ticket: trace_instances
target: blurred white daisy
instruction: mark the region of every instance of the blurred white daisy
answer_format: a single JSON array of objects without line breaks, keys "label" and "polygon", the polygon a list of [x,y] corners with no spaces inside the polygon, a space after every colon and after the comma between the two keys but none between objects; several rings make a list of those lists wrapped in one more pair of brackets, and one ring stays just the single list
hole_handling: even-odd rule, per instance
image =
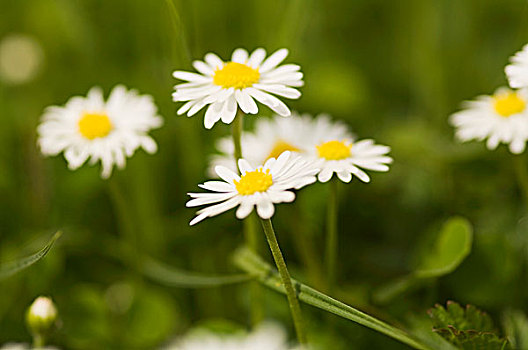
[{"label": "blurred white daisy", "polygon": [[157,109],[150,95],[140,95],[134,90],[127,90],[124,86],[118,85],[112,91],[107,101],[104,100],[102,90],[96,87],[92,88],[86,97],[72,97],[63,107],[53,106],[46,109],[38,129],[39,138],[38,140],[42,153],[47,156],[54,156],[63,153],[71,170],[77,169],[89,159],[91,165],[101,161],[102,166],[101,177],[106,178],[110,177],[114,164],[119,168],[124,168],[126,161],[126,157],[131,157],[138,148],[142,148],[150,154],[157,152],[157,144],[147,133],[152,129],[160,127],[163,123],[162,118],[157,115]]},{"label": "blurred white daisy", "polygon": [[316,175],[319,170],[316,163],[286,151],[280,155],[277,159],[273,158],[268,159],[263,166],[253,167],[243,158],[238,160],[238,165],[241,175],[223,166],[217,166],[215,170],[218,175],[223,181],[209,181],[198,186],[212,192],[200,193],[189,193],[191,200],[186,203],[187,207],[191,207],[214,204],[198,211],[196,216],[189,224],[193,225],[206,218],[218,215],[237,206],[236,217],[242,219],[250,214],[255,206],[259,216],[264,219],[272,218],[274,211],[274,204],[285,202],[292,202],[296,197],[292,189],[299,189],[316,181]]},{"label": "blurred white daisy", "polygon": [[250,333],[237,333],[229,335],[223,335],[202,330],[195,331],[183,338],[177,340],[162,349],[164,350],[285,350],[292,349],[288,344],[287,336],[284,330],[280,326],[270,323],[264,323]]},{"label": "blurred white daisy", "polygon": [[[290,118],[285,118],[275,115],[270,119],[266,118],[261,118],[256,121],[254,132],[243,132],[241,141],[243,157],[254,167],[264,163],[268,158],[276,158],[285,151],[294,152],[300,154],[306,153],[310,146],[306,144],[308,140],[321,138],[320,131],[325,130],[329,138],[340,139],[351,137],[346,125],[338,122],[332,122],[329,116],[321,114],[314,118],[310,115],[293,112]],[[215,177],[214,169],[217,165],[222,165],[236,172],[236,164],[234,156],[234,148],[231,136],[218,139],[217,148],[222,154],[214,155],[211,159],[209,170],[211,175]]]},{"label": "blurred white daisy", "polygon": [[505,71],[509,81],[509,83],[512,88],[521,88],[528,87],[528,45],[525,45],[522,50],[518,52],[510,59],[511,63],[510,65],[506,66]]},{"label": "blurred white daisy", "polygon": [[385,172],[389,170],[388,164],[392,163],[392,159],[386,155],[390,150],[390,147],[381,145],[374,144],[374,141],[369,139],[365,140],[355,141],[353,136],[344,125],[338,122],[334,122],[328,117],[319,117],[313,120],[312,131],[309,136],[304,139],[303,154],[306,156],[315,158],[319,160],[321,170],[318,175],[319,182],[326,182],[330,180],[335,173],[340,180],[344,182],[350,182],[353,174],[364,182],[370,182],[370,177],[362,169]]},{"label": "blurred white daisy", "polygon": [[34,349],[43,350],[60,350],[59,348],[52,346],[47,346],[43,347],[35,348],[31,345],[26,343],[6,343],[0,347],[0,350],[36,350]]},{"label": "blurred white daisy", "polygon": [[488,149],[495,149],[501,143],[509,144],[509,148],[512,153],[517,154],[524,152],[526,141],[528,138],[528,115],[527,111],[528,89],[523,89],[515,91],[507,88],[499,88],[493,96],[479,96],[475,101],[468,101],[464,103],[464,109],[454,114],[450,118],[450,123],[456,127],[456,138],[463,142],[471,140],[476,140],[480,141],[487,139],[487,145]]},{"label": "blurred white daisy", "polygon": [[190,118],[208,104],[203,123],[208,130],[219,120],[229,125],[234,120],[238,106],[245,114],[255,114],[259,111],[255,100],[267,106],[281,116],[289,116],[291,112],[287,106],[278,98],[273,95],[297,100],[302,94],[295,88],[303,85],[302,79],[303,75],[300,71],[300,66],[293,64],[278,66],[288,55],[288,49],[280,49],[266,59],[266,53],[264,49],[258,48],[249,55],[245,49],[239,48],[233,52],[231,61],[225,62],[212,52],[205,55],[205,61],[194,61],[193,66],[200,74],[183,71],[175,71],[172,75],[176,78],[187,82],[175,86],[173,101],[187,101],[178,111],[179,115],[186,113]]}]

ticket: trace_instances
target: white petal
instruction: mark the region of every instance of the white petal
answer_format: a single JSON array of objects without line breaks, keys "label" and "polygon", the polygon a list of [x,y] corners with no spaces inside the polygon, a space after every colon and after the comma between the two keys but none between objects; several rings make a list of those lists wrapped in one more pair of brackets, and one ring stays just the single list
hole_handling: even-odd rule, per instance
[{"label": "white petal", "polygon": [[253,88],[246,88],[245,91],[247,92],[258,101],[263,104],[267,106],[271,109],[278,114],[282,116],[287,116],[291,115],[291,112],[287,106],[281,101],[277,98],[272,95],[257,89]]},{"label": "white petal", "polygon": [[222,112],[222,121],[227,124],[229,124],[233,121],[236,116],[237,109],[237,105],[236,100],[234,95],[232,95],[224,102],[224,106]]},{"label": "white petal", "polygon": [[259,216],[263,219],[268,219],[272,217],[274,213],[275,209],[273,204],[270,200],[266,198],[267,199],[263,199],[257,203],[257,212]]},{"label": "white petal", "polygon": [[254,168],[250,165],[248,161],[242,158],[240,159],[238,159],[238,167],[242,175],[243,173],[243,176],[246,172],[250,172],[254,171]]},{"label": "white petal", "polygon": [[254,204],[250,202],[246,202],[242,201],[239,207],[236,212],[236,217],[239,219],[243,219],[247,217],[252,211],[254,206]]},{"label": "white petal", "polygon": [[243,90],[238,90],[238,88],[235,92],[235,97],[237,102],[243,112],[247,114],[255,114],[258,112],[258,108],[255,102],[248,93],[247,93]]},{"label": "white petal", "polygon": [[248,58],[248,53],[245,49],[241,48],[238,48],[233,52],[231,61],[244,64],[247,62]]},{"label": "white petal", "polygon": [[204,58],[206,62],[213,70],[217,70],[222,68],[224,64],[224,63],[216,54],[212,53],[207,53]]},{"label": "white petal", "polygon": [[215,169],[216,174],[225,181],[231,184],[232,185],[235,180],[239,182],[240,178],[236,173],[229,169],[223,166],[216,166]]},{"label": "white petal", "polygon": [[262,48],[257,48],[257,49],[253,51],[249,58],[248,63],[248,65],[254,68],[257,68],[262,62],[266,55],[266,51]]},{"label": "white petal", "polygon": [[263,73],[264,73],[274,68],[279,64],[286,58],[288,54],[288,50],[286,49],[279,49],[270,56],[264,61],[260,67],[259,71]]},{"label": "white petal", "polygon": [[321,171],[318,175],[318,180],[323,183],[328,182],[331,178],[333,174],[334,171],[330,168],[325,168],[321,170]]},{"label": "white petal", "polygon": [[254,88],[263,90],[277,95],[292,99],[296,99],[300,97],[301,93],[297,90],[293,88],[287,87],[283,85],[279,84],[254,84],[253,86]]},{"label": "white petal", "polygon": [[219,181],[208,181],[203,184],[199,184],[198,186],[202,188],[210,191],[219,192],[229,192],[233,191],[233,186],[225,182]]},{"label": "white petal", "polygon": [[214,74],[214,70],[208,65],[205,63],[201,61],[194,61],[192,64],[195,69],[199,72],[205,75],[211,76]]},{"label": "white petal", "polygon": [[341,171],[337,172],[337,177],[342,181],[346,183],[350,182],[352,179],[352,175],[350,172],[346,171]]},{"label": "white petal", "polygon": [[174,71],[173,73],[173,77],[180,80],[195,82],[205,82],[210,81],[210,78],[205,76],[190,72],[182,71]]}]

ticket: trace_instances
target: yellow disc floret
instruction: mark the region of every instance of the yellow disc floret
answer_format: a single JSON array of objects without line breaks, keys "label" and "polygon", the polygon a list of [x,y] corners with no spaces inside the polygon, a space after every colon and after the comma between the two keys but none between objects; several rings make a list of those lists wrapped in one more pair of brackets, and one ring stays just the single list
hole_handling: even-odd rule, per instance
[{"label": "yellow disc floret", "polygon": [[526,102],[517,92],[511,91],[503,92],[494,96],[494,107],[496,112],[503,117],[508,117],[512,115],[520,113],[524,111],[526,107]]},{"label": "yellow disc floret", "polygon": [[216,70],[213,79],[214,84],[221,86],[225,88],[232,88],[241,89],[246,88],[251,86],[259,81],[260,75],[259,71],[244,64],[233,62],[228,62],[222,69]]},{"label": "yellow disc floret", "polygon": [[275,144],[273,148],[270,152],[267,158],[267,159],[274,158],[278,158],[283,152],[288,151],[295,152],[299,152],[300,150],[296,147],[282,140],[278,140]]},{"label": "yellow disc floret", "polygon": [[79,121],[78,120],[79,131],[81,135],[90,140],[107,136],[112,130],[113,126],[107,114],[103,113],[84,113]]},{"label": "yellow disc floret", "polygon": [[329,141],[316,146],[318,151],[319,157],[324,158],[327,160],[336,160],[345,159],[350,157],[352,144],[347,143],[349,142],[342,141],[332,140],[334,141]]},{"label": "yellow disc floret", "polygon": [[261,167],[255,171],[247,172],[243,175],[239,181],[234,181],[237,190],[240,195],[249,195],[253,194],[257,192],[263,192],[267,190],[273,183],[272,176],[269,169],[264,172]]}]

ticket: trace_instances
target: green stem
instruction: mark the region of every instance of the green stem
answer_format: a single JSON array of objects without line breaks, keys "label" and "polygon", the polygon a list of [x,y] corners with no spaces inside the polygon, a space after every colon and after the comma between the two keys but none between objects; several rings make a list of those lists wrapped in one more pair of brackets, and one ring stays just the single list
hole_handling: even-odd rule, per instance
[{"label": "green stem", "polygon": [[302,261],[303,264],[306,269],[310,281],[316,288],[324,288],[326,283],[323,268],[320,257],[315,246],[314,245],[313,234],[307,224],[300,210],[296,209],[294,213],[294,218],[291,222],[290,232],[292,237],[291,242],[293,243],[297,253]]},{"label": "green stem", "polygon": [[528,205],[528,169],[525,155],[515,155],[513,157],[515,172],[518,184],[523,194],[525,205]]},{"label": "green stem", "polygon": [[45,338],[42,334],[38,333],[34,333],[36,334],[33,334],[33,348],[35,349],[39,349],[44,347],[45,345]]},{"label": "green stem", "polygon": [[238,170],[238,159],[242,158],[242,154],[241,139],[243,128],[243,121],[244,115],[240,110],[236,116],[232,124],[232,133],[234,148],[234,152],[235,164]]},{"label": "green stem", "polygon": [[303,324],[301,310],[297,296],[293,286],[291,278],[282,254],[270,219],[263,219],[261,220],[263,228],[265,234],[282,282],[283,287],[287,297],[295,328],[298,340],[300,344],[306,344],[307,342]]},{"label": "green stem", "polygon": [[[252,325],[256,325],[260,323],[264,317],[262,306],[260,302],[262,300],[260,287],[257,282],[252,282],[249,289],[250,305],[250,316]],[[232,124],[232,135],[234,147],[235,168],[238,169],[238,160],[243,157],[241,139],[243,131],[243,124],[244,114],[239,110]],[[256,228],[256,220],[253,214],[251,215],[243,221],[243,228],[245,241],[247,246],[254,251],[258,253],[258,244]]]},{"label": "green stem", "polygon": [[[435,350],[433,348],[417,339],[416,339],[403,330],[390,325],[348,305],[341,302],[310,287],[291,279],[291,283],[295,286],[299,300],[320,309],[357,323],[386,335],[416,349],[429,350]],[[234,262],[237,267],[257,278],[259,282],[272,289],[283,294],[287,294],[286,288],[280,282],[281,280],[274,269],[268,264],[263,261],[261,257],[247,249],[240,249],[235,252],[233,258]]]},{"label": "green stem", "polygon": [[134,214],[127,199],[124,194],[116,179],[111,179],[107,181],[109,186],[108,188],[112,203],[117,216],[119,228],[121,235],[124,259],[132,266],[137,270],[139,268],[136,257],[140,255],[138,240],[133,222]]},{"label": "green stem", "polygon": [[326,256],[325,262],[326,264],[327,282],[327,291],[332,292],[335,285],[336,279],[337,252],[338,248],[338,235],[337,228],[338,206],[338,180],[333,178],[330,182],[330,190],[328,198],[327,213]]}]

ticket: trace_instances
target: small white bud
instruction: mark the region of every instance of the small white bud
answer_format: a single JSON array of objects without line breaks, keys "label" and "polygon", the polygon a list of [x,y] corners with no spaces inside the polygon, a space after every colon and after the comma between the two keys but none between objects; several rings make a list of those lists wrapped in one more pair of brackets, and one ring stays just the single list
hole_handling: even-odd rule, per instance
[{"label": "small white bud", "polygon": [[28,310],[26,316],[26,321],[29,328],[33,334],[40,334],[42,335],[49,332],[52,329],[56,322],[58,313],[56,308],[51,298],[41,296],[36,299],[31,305]]}]

